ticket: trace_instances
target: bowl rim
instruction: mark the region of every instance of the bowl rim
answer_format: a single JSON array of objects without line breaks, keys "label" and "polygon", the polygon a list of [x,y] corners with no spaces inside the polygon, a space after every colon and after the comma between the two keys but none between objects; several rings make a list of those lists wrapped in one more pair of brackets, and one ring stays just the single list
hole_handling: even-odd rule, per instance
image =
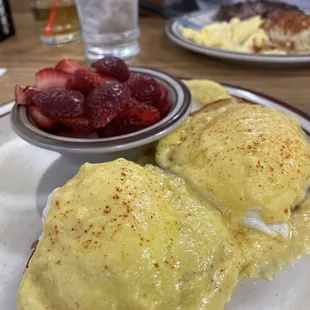
[{"label": "bowl rim", "polygon": [[177,128],[186,119],[190,112],[191,104],[191,95],[188,89],[180,79],[162,71],[148,67],[135,67],[129,67],[131,72],[148,74],[168,85],[170,90],[174,92],[175,98],[175,103],[172,109],[167,116],[157,123],[140,131],[120,136],[105,138],[87,139],[63,137],[51,134],[42,130],[35,126],[28,116],[27,109],[25,105],[14,105],[11,112],[11,123],[14,130],[20,137],[29,143],[51,151],[57,151],[63,153],[110,153],[134,148],[148,144],[157,140]]}]

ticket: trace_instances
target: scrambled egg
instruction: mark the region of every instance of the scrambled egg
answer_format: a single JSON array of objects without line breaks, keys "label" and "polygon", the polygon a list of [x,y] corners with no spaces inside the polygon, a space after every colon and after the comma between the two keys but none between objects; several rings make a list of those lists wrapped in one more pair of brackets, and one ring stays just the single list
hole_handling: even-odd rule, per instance
[{"label": "scrambled egg", "polygon": [[202,199],[179,178],[165,174],[156,167],[149,166],[143,167],[123,159],[103,164],[85,164],[74,178],[61,188],[55,190],[50,198],[51,206],[44,222],[43,235],[33,256],[23,276],[17,298],[17,306],[19,310],[32,310],[55,309],[59,310],[138,309],[164,309],[221,310],[229,298],[238,278],[239,267],[242,261],[241,254],[223,221],[219,212]]},{"label": "scrambled egg", "polygon": [[222,22],[214,23],[205,27],[199,31],[189,28],[182,28],[181,32],[184,37],[200,45],[226,50],[248,53],[255,53],[264,50],[268,50],[272,53],[278,53],[278,50],[274,48],[267,34],[261,27],[265,21],[259,16],[255,16],[246,20],[241,20],[238,18],[233,18],[228,22]]},{"label": "scrambled egg", "polygon": [[[302,242],[309,239],[310,230],[299,228],[296,221],[296,227],[290,227],[291,211],[295,206],[302,203],[306,196],[307,190],[310,185],[310,147],[305,136],[296,120],[271,108],[243,103],[236,103],[232,102],[214,110],[209,106],[194,114],[178,129],[160,141],[157,147],[156,160],[160,167],[171,170],[183,177],[206,199],[210,201],[220,210],[237,240],[246,258],[244,273],[250,276],[263,275],[269,277],[266,273],[270,272],[261,267],[268,260],[257,248],[268,251],[268,243],[280,242],[278,248],[283,247],[283,251],[270,251],[269,261],[277,261],[279,266],[290,261],[289,257],[298,257],[303,250],[297,251],[298,245],[293,245],[292,229],[296,231],[300,247]],[[295,250],[294,254],[288,255],[289,250]],[[309,251],[309,242],[304,245]],[[304,226],[309,226],[308,222]]]}]

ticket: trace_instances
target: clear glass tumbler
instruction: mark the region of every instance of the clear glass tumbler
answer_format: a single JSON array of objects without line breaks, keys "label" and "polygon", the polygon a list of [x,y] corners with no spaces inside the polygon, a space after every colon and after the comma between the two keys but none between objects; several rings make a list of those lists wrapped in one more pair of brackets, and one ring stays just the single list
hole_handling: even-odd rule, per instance
[{"label": "clear glass tumbler", "polygon": [[61,44],[81,39],[81,32],[79,20],[76,7],[74,0],[30,0],[30,7],[34,17],[38,33],[42,42],[46,44]]},{"label": "clear glass tumbler", "polygon": [[127,60],[134,58],[140,51],[140,46],[138,40],[140,33],[138,25],[138,0],[76,0],[82,31],[82,35],[85,46],[85,53],[87,58],[91,60],[96,60],[108,55],[112,55]]}]

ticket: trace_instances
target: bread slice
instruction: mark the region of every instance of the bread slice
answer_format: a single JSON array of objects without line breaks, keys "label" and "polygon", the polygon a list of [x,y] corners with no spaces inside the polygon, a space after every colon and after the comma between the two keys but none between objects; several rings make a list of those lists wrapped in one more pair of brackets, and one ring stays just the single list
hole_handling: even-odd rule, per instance
[{"label": "bread slice", "polygon": [[213,111],[223,107],[230,104],[234,104],[238,103],[242,104],[246,103],[247,104],[257,104],[240,97],[230,97],[232,98],[222,99],[221,99],[207,105],[205,105],[200,109],[192,113],[191,115],[193,115],[204,112]]}]

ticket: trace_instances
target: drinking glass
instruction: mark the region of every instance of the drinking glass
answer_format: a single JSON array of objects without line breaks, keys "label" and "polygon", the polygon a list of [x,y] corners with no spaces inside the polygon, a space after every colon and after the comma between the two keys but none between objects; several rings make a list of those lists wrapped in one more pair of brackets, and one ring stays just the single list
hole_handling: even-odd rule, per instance
[{"label": "drinking glass", "polygon": [[108,55],[112,55],[127,60],[134,58],[140,51],[140,47],[138,40],[140,33],[138,25],[138,0],[76,0],[82,31],[82,35],[85,46],[85,53],[87,58],[91,60],[96,60]]},{"label": "drinking glass", "polygon": [[8,0],[0,0],[0,42],[14,35],[15,34],[15,30],[12,18],[10,6]]},{"label": "drinking glass", "polygon": [[39,32],[40,40],[46,44],[61,44],[81,39],[81,33],[79,20],[74,0],[30,0],[30,7],[35,20],[37,31]]}]

